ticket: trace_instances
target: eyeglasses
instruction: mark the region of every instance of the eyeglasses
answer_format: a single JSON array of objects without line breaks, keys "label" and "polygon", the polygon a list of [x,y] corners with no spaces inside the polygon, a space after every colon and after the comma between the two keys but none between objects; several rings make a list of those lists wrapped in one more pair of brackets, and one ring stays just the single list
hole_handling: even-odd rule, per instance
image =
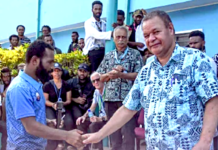
[{"label": "eyeglasses", "polygon": [[92,80],[92,83],[99,82],[100,80],[100,78],[96,78],[98,79]]}]

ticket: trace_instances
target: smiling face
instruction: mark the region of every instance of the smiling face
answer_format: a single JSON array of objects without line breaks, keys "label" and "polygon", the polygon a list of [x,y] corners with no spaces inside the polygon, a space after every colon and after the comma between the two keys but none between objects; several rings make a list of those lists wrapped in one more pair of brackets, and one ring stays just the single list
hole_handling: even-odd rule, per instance
[{"label": "smiling face", "polygon": [[155,56],[160,57],[164,56],[171,47],[172,47],[173,43],[175,43],[174,36],[174,28],[172,23],[169,23],[169,24],[167,27],[164,23],[159,17],[155,17],[153,18],[152,18],[143,22],[143,31],[144,37],[147,47]]}]

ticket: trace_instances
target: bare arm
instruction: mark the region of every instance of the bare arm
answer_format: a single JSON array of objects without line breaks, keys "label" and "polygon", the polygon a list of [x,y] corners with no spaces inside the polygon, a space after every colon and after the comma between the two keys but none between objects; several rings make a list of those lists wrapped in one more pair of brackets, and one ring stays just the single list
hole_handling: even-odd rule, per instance
[{"label": "bare arm", "polygon": [[133,80],[133,82],[136,78],[138,73],[124,73],[122,71],[120,77],[124,79]]},{"label": "bare arm", "polygon": [[101,77],[101,81],[104,82],[108,82],[106,81],[110,80],[109,74],[107,72],[106,74],[102,74]]},{"label": "bare arm", "polygon": [[46,100],[46,106],[51,107],[53,107],[55,103],[49,101],[49,94],[47,93],[43,93]]},{"label": "bare arm", "polygon": [[129,121],[137,112],[138,111],[133,111],[128,109],[124,106],[122,106],[116,111],[112,117],[107,123],[99,132],[92,134],[87,134],[82,137],[87,140],[83,141],[85,144],[90,143],[96,143],[100,141],[104,138],[116,131]]},{"label": "bare arm", "polygon": [[131,47],[135,47],[136,46],[142,48],[145,46],[143,43],[137,42],[130,42],[129,40],[128,45]]},{"label": "bare arm", "polygon": [[72,92],[70,91],[69,90],[66,94],[66,102],[63,102],[64,106],[69,105],[71,102],[71,98]]},{"label": "bare arm", "polygon": [[27,118],[22,118],[21,121],[23,125],[24,126],[26,131],[30,134],[35,136],[40,137],[47,139],[56,140],[63,140],[77,147],[81,147],[83,146],[81,136],[82,132],[78,130],[67,131],[55,129],[49,127],[40,123],[35,120],[35,117],[25,117]]},{"label": "bare arm", "polygon": [[203,125],[201,134],[200,139],[198,143],[193,149],[195,149],[197,150],[199,147],[203,149],[209,149],[213,138],[217,127],[218,121],[218,97],[213,97],[215,98],[210,99],[206,104],[204,116],[203,121]]}]

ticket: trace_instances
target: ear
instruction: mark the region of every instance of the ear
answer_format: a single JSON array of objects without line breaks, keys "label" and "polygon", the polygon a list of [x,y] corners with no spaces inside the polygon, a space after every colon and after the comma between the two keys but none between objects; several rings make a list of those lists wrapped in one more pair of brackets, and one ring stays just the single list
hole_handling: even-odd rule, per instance
[{"label": "ear", "polygon": [[174,35],[175,34],[175,30],[173,24],[171,23],[170,22],[168,28],[169,30],[171,35]]},{"label": "ear", "polygon": [[33,56],[30,61],[30,63],[34,66],[38,66],[40,63],[40,58],[36,57],[38,56]]},{"label": "ear", "polygon": [[204,47],[206,42],[204,41],[203,41],[202,42]]}]

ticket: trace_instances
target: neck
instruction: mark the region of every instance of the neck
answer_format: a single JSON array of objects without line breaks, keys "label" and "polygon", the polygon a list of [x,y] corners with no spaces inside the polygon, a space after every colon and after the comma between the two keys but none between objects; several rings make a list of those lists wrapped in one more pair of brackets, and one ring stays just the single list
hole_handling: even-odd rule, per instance
[{"label": "neck", "polygon": [[54,83],[57,83],[55,84],[60,83],[62,82],[61,78],[57,79],[54,78],[53,81],[54,79]]},{"label": "neck", "polygon": [[35,73],[36,72],[32,70],[30,66],[27,65],[29,64],[27,64],[24,69],[24,72],[28,75],[30,76],[38,82],[38,78]]},{"label": "neck", "polygon": [[175,43],[174,41],[172,45],[169,49],[163,56],[157,57],[159,61],[162,66],[166,65],[166,64],[169,60],[172,55],[173,52],[175,48]]},{"label": "neck", "polygon": [[19,35],[18,34],[19,38],[23,38],[25,36],[23,35]]},{"label": "neck", "polygon": [[125,47],[119,48],[117,47],[118,54],[120,51],[122,53],[126,50],[127,46]]},{"label": "neck", "polygon": [[100,18],[94,17],[96,21],[100,21]]},{"label": "neck", "polygon": [[80,78],[79,81],[81,83],[85,83],[86,82],[86,78],[82,80]]}]

